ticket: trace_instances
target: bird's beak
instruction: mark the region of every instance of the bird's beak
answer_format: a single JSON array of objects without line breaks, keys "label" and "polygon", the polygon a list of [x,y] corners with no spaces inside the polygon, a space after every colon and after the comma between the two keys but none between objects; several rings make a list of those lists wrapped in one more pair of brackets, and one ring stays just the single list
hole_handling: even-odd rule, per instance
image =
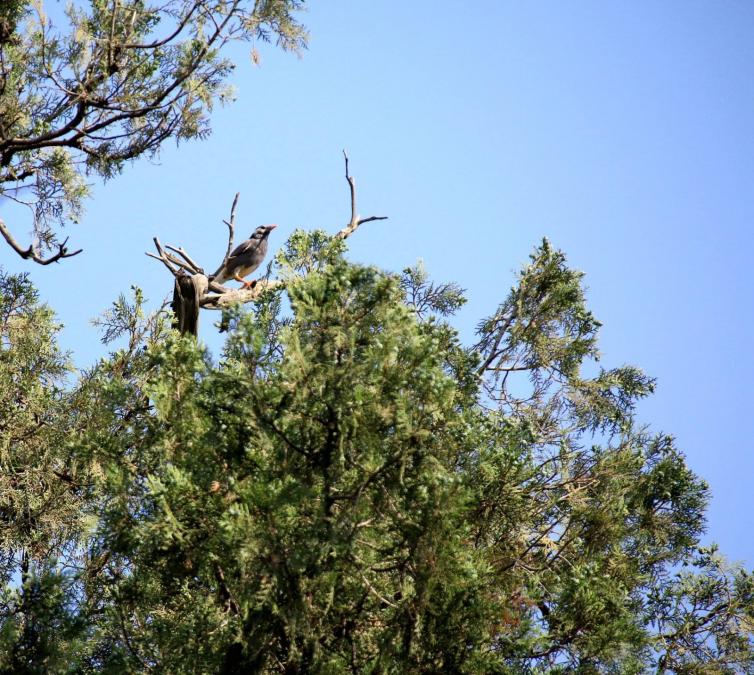
[{"label": "bird's beak", "polygon": [[266,227],[269,232],[277,227],[277,224],[269,224],[264,227]]}]

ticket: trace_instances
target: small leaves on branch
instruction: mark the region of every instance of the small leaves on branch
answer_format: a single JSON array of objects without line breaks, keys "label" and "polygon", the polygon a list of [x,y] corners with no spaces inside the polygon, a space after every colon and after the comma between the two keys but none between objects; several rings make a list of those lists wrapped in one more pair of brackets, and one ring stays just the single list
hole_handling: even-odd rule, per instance
[{"label": "small leaves on branch", "polygon": [[[219,360],[198,342],[167,330],[164,312],[145,313],[140,290],[117,300],[99,323],[106,341],[126,343],[68,387],[59,386],[70,367],[55,343],[54,316],[39,303],[27,279],[0,275],[0,545],[0,671],[28,672],[28,664],[43,663],[51,672],[302,672],[533,673],[754,672],[754,575],[725,561],[713,547],[700,547],[710,488],[689,469],[672,436],[651,432],[635,416],[636,402],[651,392],[654,382],[634,366],[595,370],[597,322],[585,306],[581,277],[547,241],[537,248],[501,306],[480,324],[477,345],[465,345],[446,319],[464,300],[458,286],[433,283],[420,265],[397,275],[347,262],[342,236],[296,230],[274,258],[287,292],[261,294],[252,312],[228,311],[229,335]],[[190,254],[157,242],[157,258],[177,273],[176,281],[207,280]],[[527,378],[531,391],[513,377]]]},{"label": "small leaves on branch", "polygon": [[89,193],[88,176],[97,175],[107,180],[117,175],[128,161],[155,156],[168,138],[180,141],[206,137],[210,131],[209,116],[216,102],[224,103],[232,97],[227,80],[235,66],[221,55],[233,41],[274,41],[285,50],[301,51],[306,45],[306,32],[293,14],[304,7],[302,0],[208,2],[204,0],[166,0],[160,3],[123,0],[71,4],[65,13],[67,25],[57,26],[44,11],[43,1],[4,0],[0,5],[0,195],[29,209],[35,245],[22,246],[4,222],[0,228],[6,242],[19,256],[43,265],[79,254],[60,242],[60,228],[81,215],[84,201]]}]

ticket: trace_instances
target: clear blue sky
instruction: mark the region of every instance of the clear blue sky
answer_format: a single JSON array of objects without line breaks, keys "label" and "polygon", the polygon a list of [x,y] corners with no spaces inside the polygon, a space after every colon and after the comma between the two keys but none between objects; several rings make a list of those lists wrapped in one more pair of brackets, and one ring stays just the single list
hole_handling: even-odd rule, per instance
[{"label": "clear blue sky", "polygon": [[[25,266],[3,247],[0,260],[11,271],[27,269],[64,324],[63,342],[81,366],[103,353],[89,320],[134,283],[158,304],[172,289],[172,280],[163,266],[145,256],[153,235],[186,248],[208,268],[215,268],[225,248],[225,218],[235,191],[240,191],[241,236],[261,223],[279,223],[270,242],[278,246],[295,227],[339,228],[348,218],[348,202],[340,151],[347,147],[358,184],[361,215],[389,215],[391,220],[366,225],[351,241],[351,258],[397,271],[421,258],[435,278],[460,282],[471,298],[456,323],[469,340],[476,320],[494,310],[532,247],[545,235],[566,252],[572,266],[585,271],[591,306],[602,322],[603,365],[637,364],[659,379],[658,393],[640,408],[640,417],[657,429],[675,434],[692,467],[710,482],[714,497],[709,514],[710,535],[730,558],[754,565],[752,477],[754,473],[752,246],[754,202],[754,2],[706,2],[480,2],[313,0],[306,19],[312,42],[302,61],[263,46],[261,69],[252,65],[246,47],[237,50],[237,102],[214,115],[215,133],[208,141],[165,150],[158,163],[139,162],[106,186],[98,186],[83,223],[69,229],[73,244],[86,248],[83,255],[50,268]],[[202,336],[214,349],[220,344],[209,314],[203,316]]]}]

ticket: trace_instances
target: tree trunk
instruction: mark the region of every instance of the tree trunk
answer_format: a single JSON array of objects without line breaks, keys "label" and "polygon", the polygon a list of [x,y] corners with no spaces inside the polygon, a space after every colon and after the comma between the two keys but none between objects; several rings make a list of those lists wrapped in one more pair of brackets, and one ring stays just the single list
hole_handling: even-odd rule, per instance
[{"label": "tree trunk", "polygon": [[171,305],[175,318],[172,327],[179,330],[182,335],[187,333],[194,336],[198,336],[198,330],[200,306],[200,300],[206,292],[208,287],[208,280],[206,276],[201,274],[196,274],[191,276],[185,275],[177,276],[175,279],[173,300]]}]

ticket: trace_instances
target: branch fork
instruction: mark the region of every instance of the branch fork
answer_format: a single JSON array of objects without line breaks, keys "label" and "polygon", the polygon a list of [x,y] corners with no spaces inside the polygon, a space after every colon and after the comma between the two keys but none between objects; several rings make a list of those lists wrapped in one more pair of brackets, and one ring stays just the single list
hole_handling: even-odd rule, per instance
[{"label": "branch fork", "polygon": [[32,244],[27,248],[22,247],[13,236],[3,220],[0,218],[0,232],[7,242],[16,252],[22,259],[29,259],[41,265],[48,265],[64,258],[72,257],[80,253],[84,250],[82,248],[70,253],[67,247],[68,237],[61,243],[57,243],[58,252],[49,257],[45,258],[37,253]]},{"label": "branch fork", "polygon": [[[176,325],[181,331],[196,333],[199,308],[219,310],[229,307],[235,304],[252,302],[267,290],[285,287],[285,281],[280,279],[260,279],[250,288],[231,289],[212,280],[226,264],[233,249],[237,209],[240,193],[236,193],[232,203],[229,220],[222,220],[228,228],[228,245],[223,259],[214,274],[209,275],[184,248],[162,244],[158,237],[153,237],[156,253],[146,252],[146,255],[161,262],[175,278],[175,289],[173,309],[176,314]],[[349,157],[344,149],[345,177],[349,186],[350,200],[350,219],[347,225],[336,233],[333,237],[344,240],[349,237],[363,224],[368,222],[388,219],[384,216],[372,216],[365,218],[359,218],[356,208],[356,192],[355,181],[349,170]],[[183,315],[186,303],[192,304],[193,320],[187,323]]]}]

